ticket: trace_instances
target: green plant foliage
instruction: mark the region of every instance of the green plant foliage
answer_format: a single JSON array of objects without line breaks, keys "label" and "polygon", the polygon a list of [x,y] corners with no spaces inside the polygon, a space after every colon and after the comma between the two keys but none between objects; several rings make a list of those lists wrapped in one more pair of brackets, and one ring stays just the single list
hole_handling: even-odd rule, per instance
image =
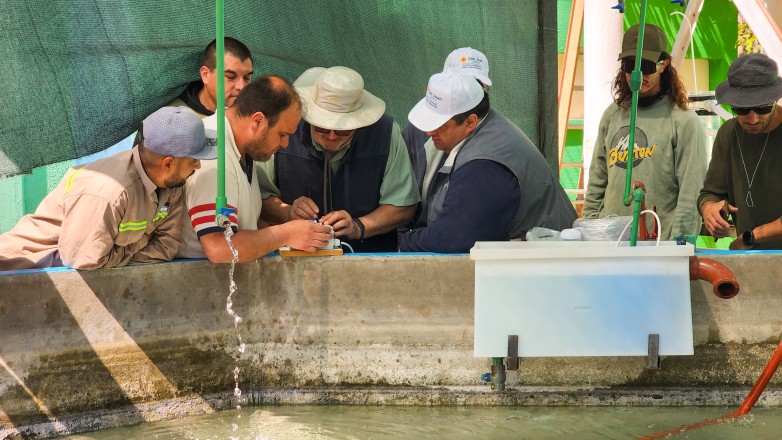
[{"label": "green plant foliage", "polygon": [[762,49],[760,43],[757,39],[757,36],[753,32],[747,23],[738,22],[738,35],[735,47],[739,48],[739,47],[743,48],[743,53],[760,53]]}]

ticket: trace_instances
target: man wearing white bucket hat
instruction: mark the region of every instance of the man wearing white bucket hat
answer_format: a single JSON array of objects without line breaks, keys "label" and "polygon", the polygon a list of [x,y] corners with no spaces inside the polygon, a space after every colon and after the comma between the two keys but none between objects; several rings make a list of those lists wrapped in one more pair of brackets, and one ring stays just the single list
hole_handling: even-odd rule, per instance
[{"label": "man wearing white bucket hat", "polygon": [[541,154],[521,130],[496,110],[490,109],[488,94],[473,76],[449,71],[436,74],[430,78],[425,96],[408,114],[410,122],[431,137],[438,154],[429,160],[424,180],[422,212],[414,230],[401,235],[400,249],[404,251],[426,251],[448,253],[465,253],[478,241],[500,241],[524,236],[528,230],[536,226],[559,230],[571,227],[577,216],[561,185]]},{"label": "man wearing white bucket hat", "polygon": [[396,228],[411,218],[420,199],[411,167],[399,127],[385,111],[385,102],[365,90],[362,76],[348,67],[335,66],[330,68],[316,67],[304,72],[294,83],[302,98],[303,118],[287,149],[276,154],[274,159],[259,167],[259,179],[263,194],[263,218],[273,224],[296,219],[317,219],[334,228],[335,236],[350,244],[356,252],[394,252],[398,250]]}]

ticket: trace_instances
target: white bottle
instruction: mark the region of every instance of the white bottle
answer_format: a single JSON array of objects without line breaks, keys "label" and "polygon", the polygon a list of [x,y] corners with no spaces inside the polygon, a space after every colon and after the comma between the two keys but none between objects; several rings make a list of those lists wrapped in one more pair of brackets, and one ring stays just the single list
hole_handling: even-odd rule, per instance
[{"label": "white bottle", "polygon": [[565,229],[560,232],[560,240],[565,241],[581,241],[582,237],[580,231],[576,229]]}]

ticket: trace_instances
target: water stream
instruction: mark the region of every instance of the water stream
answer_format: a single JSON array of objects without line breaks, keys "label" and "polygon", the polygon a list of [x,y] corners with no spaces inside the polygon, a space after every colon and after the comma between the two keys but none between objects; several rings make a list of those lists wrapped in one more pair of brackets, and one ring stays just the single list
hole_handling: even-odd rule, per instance
[{"label": "water stream", "polygon": [[[239,376],[240,374],[239,361],[242,355],[245,351],[245,345],[242,339],[238,325],[243,319],[233,311],[233,295],[237,289],[234,277],[235,266],[238,261],[239,256],[238,252],[233,245],[231,238],[233,234],[233,229],[229,226],[224,230],[224,235],[232,255],[232,260],[229,272],[229,293],[226,302],[226,309],[228,313],[233,319],[235,331],[238,342],[238,354],[236,360],[236,364],[233,373],[235,382],[234,395],[236,399],[236,409],[241,411],[241,400],[242,392],[239,385]],[[234,432],[240,427],[234,422],[231,427]],[[237,419],[241,419],[241,413],[237,415]],[[238,437],[232,437],[232,439],[238,439]]]}]

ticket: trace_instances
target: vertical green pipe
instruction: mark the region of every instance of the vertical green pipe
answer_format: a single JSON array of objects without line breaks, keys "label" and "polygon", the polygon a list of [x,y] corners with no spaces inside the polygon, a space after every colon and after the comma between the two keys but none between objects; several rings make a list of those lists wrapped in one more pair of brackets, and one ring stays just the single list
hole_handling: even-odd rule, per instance
[{"label": "vertical green pipe", "polygon": [[632,170],[634,155],[634,149],[636,125],[638,101],[638,95],[642,82],[642,74],[640,68],[641,63],[644,37],[647,2],[647,0],[642,0],[640,10],[639,29],[635,62],[635,66],[630,78],[630,86],[632,93],[631,112],[628,143],[629,141],[628,150],[625,189],[623,203],[628,207],[636,197],[631,229],[630,246],[636,246],[638,226],[640,216],[640,206],[641,200],[636,198],[640,196],[643,197],[643,190],[637,189],[631,196],[632,176]]},{"label": "vertical green pipe", "polygon": [[644,37],[647,0],[642,0],[640,14],[639,29],[635,62],[635,67],[631,74],[630,81],[630,86],[632,93],[630,125],[629,130],[627,166],[625,187],[623,203],[629,207],[633,200],[631,196],[633,158],[634,152],[635,134],[637,114],[638,99],[638,95],[642,82],[642,74],[640,70],[642,55]]},{"label": "vertical green pipe", "polygon": [[217,173],[216,219],[219,219],[222,214],[221,208],[227,208],[227,199],[225,195],[225,108],[224,85],[224,31],[223,0],[216,0],[216,67],[215,74],[217,77],[216,91],[217,139]]}]

